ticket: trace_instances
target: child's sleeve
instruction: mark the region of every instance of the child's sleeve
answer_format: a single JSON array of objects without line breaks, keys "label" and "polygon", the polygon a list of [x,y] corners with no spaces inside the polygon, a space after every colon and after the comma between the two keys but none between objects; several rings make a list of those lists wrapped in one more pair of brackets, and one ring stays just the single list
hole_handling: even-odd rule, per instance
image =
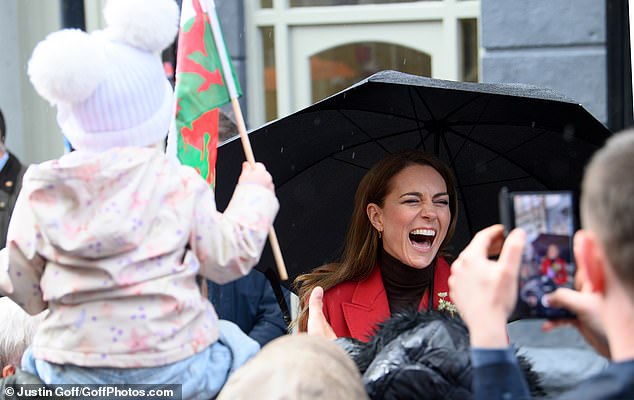
[{"label": "child's sleeve", "polygon": [[194,229],[190,240],[190,244],[200,263],[200,274],[213,281],[222,284],[246,275],[259,260],[275,217],[279,208],[279,203],[273,192],[259,185],[251,184],[238,184],[224,214],[216,210],[213,192],[207,187],[199,191],[196,200],[194,223]]},{"label": "child's sleeve", "polygon": [[45,261],[37,252],[37,243],[39,236],[36,224],[26,196],[18,196],[12,215],[7,235],[7,246],[0,251],[0,293],[9,297],[32,316],[47,308],[47,304],[44,300],[40,286],[40,279],[44,269]]}]

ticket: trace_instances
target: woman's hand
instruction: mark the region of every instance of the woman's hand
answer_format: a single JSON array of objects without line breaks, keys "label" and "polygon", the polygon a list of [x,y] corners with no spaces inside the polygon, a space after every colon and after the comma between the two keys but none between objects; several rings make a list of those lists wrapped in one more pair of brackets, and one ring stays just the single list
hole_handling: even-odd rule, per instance
[{"label": "woman's hand", "polygon": [[307,324],[307,334],[313,336],[319,336],[333,340],[337,338],[336,334],[326,319],[323,313],[323,289],[317,285],[312,291],[309,298],[309,312]]}]

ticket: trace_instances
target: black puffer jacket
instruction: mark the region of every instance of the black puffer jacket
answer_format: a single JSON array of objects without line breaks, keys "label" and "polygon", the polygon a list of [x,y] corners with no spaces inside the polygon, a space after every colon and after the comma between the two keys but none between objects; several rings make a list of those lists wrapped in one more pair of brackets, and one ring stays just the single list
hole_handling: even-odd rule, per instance
[{"label": "black puffer jacket", "polygon": [[[372,399],[471,399],[472,369],[470,359],[468,331],[462,320],[437,311],[419,312],[414,310],[393,316],[380,325],[375,334],[367,344],[350,338],[341,338],[336,340],[349,354],[360,369],[367,392]],[[536,395],[543,394],[527,360],[520,359],[521,364]]]}]

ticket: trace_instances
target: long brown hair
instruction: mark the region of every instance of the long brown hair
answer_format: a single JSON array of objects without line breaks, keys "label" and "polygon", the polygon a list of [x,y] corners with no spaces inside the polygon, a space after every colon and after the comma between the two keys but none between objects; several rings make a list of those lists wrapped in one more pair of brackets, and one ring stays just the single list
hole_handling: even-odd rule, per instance
[{"label": "long brown hair", "polygon": [[317,286],[321,286],[325,291],[342,282],[363,280],[369,276],[376,264],[380,249],[378,233],[371,224],[366,212],[367,204],[374,203],[383,208],[385,198],[392,188],[392,178],[408,166],[415,165],[429,166],[435,169],[442,177],[447,187],[451,217],[447,234],[440,246],[439,253],[442,254],[447,244],[451,239],[455,230],[458,207],[455,180],[452,172],[448,166],[430,153],[420,150],[408,150],[389,155],[378,162],[365,174],[356,191],[353,211],[342,256],[340,261],[318,267],[311,272],[297,277],[293,284],[297,287],[300,301],[300,312],[297,318],[296,322],[300,331],[305,331],[308,317],[308,299],[313,289]]}]

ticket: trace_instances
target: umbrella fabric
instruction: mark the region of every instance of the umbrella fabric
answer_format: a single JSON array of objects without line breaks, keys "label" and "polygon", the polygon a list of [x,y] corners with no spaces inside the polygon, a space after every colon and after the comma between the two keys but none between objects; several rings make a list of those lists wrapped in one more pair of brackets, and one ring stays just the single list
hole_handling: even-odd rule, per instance
[{"label": "umbrella fabric", "polygon": [[[499,221],[497,196],[500,188],[505,185],[511,190],[571,190],[578,193],[584,166],[593,152],[601,146],[610,134],[609,130],[579,104],[551,90],[524,85],[471,83],[438,80],[391,71],[382,71],[322,101],[252,131],[249,136],[257,160],[265,164],[273,176],[281,206],[275,225],[289,276],[288,285],[296,276],[339,257],[352,211],[354,194],[360,179],[373,164],[387,154],[404,149],[420,148],[432,152],[451,166],[457,178],[459,209],[457,230],[448,250],[457,255],[476,231]],[[244,159],[239,141],[233,140],[220,146],[217,169],[217,200],[221,207],[227,204]],[[270,250],[265,250],[258,268],[264,270],[275,265]]]}]

